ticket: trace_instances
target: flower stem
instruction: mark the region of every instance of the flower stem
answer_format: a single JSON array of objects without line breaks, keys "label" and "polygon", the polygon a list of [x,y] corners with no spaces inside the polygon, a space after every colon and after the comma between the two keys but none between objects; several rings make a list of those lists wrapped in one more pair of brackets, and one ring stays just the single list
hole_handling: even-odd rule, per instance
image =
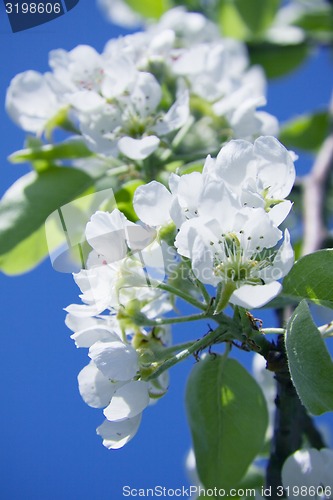
[{"label": "flower stem", "polygon": [[206,310],[207,306],[190,295],[166,283],[162,283],[157,287],[159,288],[170,293],[179,297],[196,307],[204,311]]},{"label": "flower stem", "polygon": [[201,320],[202,319],[209,318],[214,319],[214,317],[206,313],[198,313],[200,314],[195,314],[186,316],[182,316],[169,318],[159,318],[155,320],[151,320],[147,318],[147,322],[143,325],[141,326],[157,326],[164,325],[181,323]]},{"label": "flower stem", "polygon": [[236,288],[235,284],[231,281],[227,281],[224,287],[218,295],[217,300],[217,304],[215,310],[215,314],[219,314],[222,310],[226,308],[229,303],[230,298],[232,294],[235,290]]},{"label": "flower stem", "polygon": [[[325,338],[332,336],[333,332],[333,324],[331,321],[330,323],[319,326],[318,325],[318,329],[322,336]],[[262,328],[264,329],[260,329],[260,332],[264,334],[285,334],[286,329],[282,328]]]},{"label": "flower stem", "polygon": [[[206,335],[200,339],[192,343],[192,345],[182,350],[174,356],[168,359],[161,365],[156,369],[154,373],[147,377],[146,381],[156,378],[164,372],[176,364],[182,361],[191,355],[195,353],[204,349],[215,342],[217,338],[221,337],[220,340],[221,342],[223,334],[228,334],[228,330],[223,324],[216,329],[211,331]],[[227,335],[225,339],[227,341]]]},{"label": "flower stem", "polygon": [[263,334],[285,334],[285,329],[283,328],[264,328],[259,331]]}]

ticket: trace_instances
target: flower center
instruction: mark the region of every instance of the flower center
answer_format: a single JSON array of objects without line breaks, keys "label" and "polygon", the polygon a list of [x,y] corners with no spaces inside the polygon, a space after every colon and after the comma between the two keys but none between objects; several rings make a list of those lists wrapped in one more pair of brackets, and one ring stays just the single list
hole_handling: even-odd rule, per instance
[{"label": "flower center", "polygon": [[216,243],[211,241],[211,245],[215,248],[214,256],[213,271],[215,276],[219,277],[224,282],[231,281],[236,283],[237,287],[245,284],[265,284],[259,273],[265,268],[271,266],[275,253],[268,254],[268,252],[262,251],[259,246],[254,252],[249,252],[247,245],[242,242],[236,233],[228,233],[222,235],[220,240]]}]

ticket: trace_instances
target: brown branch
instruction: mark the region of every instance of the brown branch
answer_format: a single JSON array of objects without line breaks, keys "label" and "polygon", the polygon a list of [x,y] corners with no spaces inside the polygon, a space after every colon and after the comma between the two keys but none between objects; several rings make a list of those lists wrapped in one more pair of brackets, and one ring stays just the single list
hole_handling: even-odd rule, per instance
[{"label": "brown branch", "polygon": [[302,254],[306,255],[322,248],[324,242],[327,236],[327,229],[324,220],[324,212],[327,186],[329,181],[330,174],[333,166],[333,133],[326,138],[321,148],[311,171],[303,180],[303,195],[304,237]]}]

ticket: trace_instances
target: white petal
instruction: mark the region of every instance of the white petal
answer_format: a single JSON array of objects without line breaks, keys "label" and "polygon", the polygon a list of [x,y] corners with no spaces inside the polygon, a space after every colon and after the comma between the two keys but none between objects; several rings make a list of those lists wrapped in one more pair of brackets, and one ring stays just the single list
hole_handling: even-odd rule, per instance
[{"label": "white petal", "polygon": [[128,245],[132,251],[136,251],[145,249],[149,245],[152,243],[156,236],[156,230],[148,226],[138,224],[134,224],[126,227],[126,236]]},{"label": "white petal", "polygon": [[178,187],[177,192],[179,205],[190,212],[187,216],[189,218],[194,215],[198,209],[201,195],[203,188],[203,177],[201,173],[197,172],[192,172],[192,173],[181,176],[178,183]]},{"label": "white petal", "polygon": [[266,112],[262,111],[257,111],[255,114],[256,119],[260,121],[260,127],[258,133],[261,135],[279,136],[279,123],[276,117]]},{"label": "white petal", "polygon": [[102,265],[92,269],[82,270],[78,273],[74,274],[74,278],[83,293],[79,296],[85,304],[81,305],[71,305],[64,309],[72,315],[82,317],[87,316],[93,316],[99,314],[105,310],[118,304],[118,298],[117,291],[114,285],[115,276],[117,275],[117,269],[107,265]]},{"label": "white petal", "polygon": [[242,140],[232,140],[225,146],[220,151],[216,159],[216,169],[219,176],[223,181],[228,183],[235,187],[239,186],[248,175],[248,170],[253,160],[253,145],[249,142]]},{"label": "white petal", "polygon": [[248,238],[246,248],[249,253],[253,253],[257,248],[261,249],[274,247],[282,237],[282,233],[278,228],[274,226],[267,212],[261,208],[247,208],[242,211],[248,215],[248,221],[244,224],[243,231],[243,238]]},{"label": "white petal", "polygon": [[102,437],[104,446],[109,449],[118,449],[122,447],[133,438],[137,431],[139,427],[141,420],[141,413],[135,417],[118,422],[112,422],[105,420],[96,430],[98,435]]},{"label": "white petal", "polygon": [[119,336],[114,332],[107,328],[100,326],[91,326],[93,327],[86,328],[74,333],[70,338],[75,341],[75,345],[79,348],[90,348],[94,344],[99,341],[104,341],[119,340]]},{"label": "white petal", "polygon": [[118,142],[118,147],[121,152],[122,153],[129,158],[135,160],[141,160],[146,158],[152,154],[158,147],[160,142],[159,138],[153,135],[140,139],[136,139],[129,137],[122,137]]},{"label": "white petal", "polygon": [[154,128],[154,130],[157,135],[164,135],[169,133],[180,128],[185,124],[189,117],[189,96],[188,91],[184,91],[178,98],[161,120],[157,124]]},{"label": "white petal", "polygon": [[115,421],[133,417],[141,413],[149,404],[148,382],[134,381],[128,383],[116,391],[108,407],[104,409],[104,414],[107,419],[111,421]]},{"label": "white petal", "polygon": [[88,90],[84,90],[76,92],[69,95],[66,99],[66,101],[79,111],[87,113],[97,109],[106,104],[106,101],[96,92]]},{"label": "white petal", "polygon": [[92,327],[98,326],[98,320],[94,318],[79,318],[70,314],[67,314],[65,319],[65,323],[68,328],[74,332],[75,332],[86,329]]},{"label": "white petal", "polygon": [[144,118],[150,115],[155,112],[156,108],[160,102],[162,95],[162,91],[160,85],[154,76],[150,73],[140,71],[137,74],[137,79],[136,84],[130,95],[129,99],[131,104],[139,115]]},{"label": "white petal", "polygon": [[172,173],[171,172],[169,179],[169,187],[172,194],[176,194],[178,189],[178,185],[180,180],[180,176],[176,174]]},{"label": "white petal", "polygon": [[170,210],[172,199],[172,195],[163,184],[153,181],[145,185],[139,186],[135,191],[133,203],[136,213],[141,221],[151,226],[158,226],[166,224],[170,221]]},{"label": "white petal", "polygon": [[333,478],[332,474],[333,464],[333,450],[331,449],[325,449],[325,448],[320,450],[320,452],[322,456],[324,464],[324,466],[322,470],[322,476],[321,480],[324,487],[327,486],[331,487],[331,491],[333,491]]},{"label": "white petal", "polygon": [[268,213],[269,217],[272,221],[274,225],[278,227],[286,218],[288,215],[293,205],[292,202],[288,201],[284,201],[284,202],[278,204],[272,207]]},{"label": "white petal", "polygon": [[86,318],[94,316],[104,311],[108,306],[108,301],[97,301],[96,303],[91,305],[79,304],[72,304],[65,308],[64,309],[65,311],[74,316],[81,318]]},{"label": "white petal", "polygon": [[293,455],[289,456],[285,462],[282,469],[282,483],[285,488],[289,486],[290,490],[289,498],[296,498],[296,496],[292,494],[293,486],[305,487],[313,486],[316,488],[321,484],[321,471],[324,464],[323,458],[318,450],[312,449],[304,450],[297,450]]},{"label": "white petal", "polygon": [[101,373],[93,362],[91,362],[81,370],[78,376],[79,391],[82,398],[89,406],[96,408],[104,408],[109,404],[118,386],[117,384],[113,383]]},{"label": "white petal", "polygon": [[258,170],[258,176],[262,183],[264,188],[269,188],[269,195],[273,198],[278,199],[282,199],[289,195],[295,180],[296,174],[294,164],[291,156],[289,152],[276,138],[269,136],[258,137],[254,144],[254,152],[259,163]]},{"label": "white petal", "polygon": [[114,262],[122,259],[126,256],[127,252],[125,225],[130,224],[126,217],[118,210],[116,209],[111,213],[97,211],[91,218],[87,225],[85,234],[88,242],[97,253],[105,256],[108,262]]},{"label": "white petal", "polygon": [[269,28],[265,35],[269,41],[273,42],[274,44],[283,45],[300,44],[304,40],[305,36],[305,31],[302,29],[295,26],[280,25],[276,25]]},{"label": "white petal", "polygon": [[33,132],[37,132],[41,131],[46,123],[57,111],[61,107],[57,97],[52,91],[43,75],[35,71],[28,71],[19,74],[14,77],[11,82],[6,95],[6,109],[13,121],[26,131]]},{"label": "white petal", "polygon": [[138,368],[138,356],[136,351],[129,345],[124,344],[120,339],[106,342],[99,341],[90,347],[88,355],[94,362],[99,370],[107,377],[113,380],[120,381],[126,381],[131,379],[136,375]]},{"label": "white petal", "polygon": [[101,94],[108,99],[113,99],[125,92],[135,79],[137,72],[133,63],[133,62],[124,56],[116,58],[115,60],[109,60],[106,69],[105,67],[104,77],[101,86]]},{"label": "white petal", "polygon": [[279,249],[274,259],[273,266],[263,269],[263,271],[259,273],[259,276],[267,283],[273,280],[278,280],[287,275],[291,269],[294,263],[294,253],[293,248],[290,242],[290,235],[288,230],[286,228],[284,235],[284,239],[283,243]]},{"label": "white petal", "polygon": [[124,2],[121,0],[115,0],[111,2],[108,0],[98,0],[98,5],[102,8],[104,13],[108,20],[117,25],[122,26],[126,28],[137,28],[142,22],[142,18],[135,12]]},{"label": "white petal", "polygon": [[249,309],[253,309],[261,307],[266,304],[276,296],[280,292],[282,288],[281,284],[276,281],[272,282],[267,285],[243,285],[232,294],[230,301],[232,304],[240,306]]}]

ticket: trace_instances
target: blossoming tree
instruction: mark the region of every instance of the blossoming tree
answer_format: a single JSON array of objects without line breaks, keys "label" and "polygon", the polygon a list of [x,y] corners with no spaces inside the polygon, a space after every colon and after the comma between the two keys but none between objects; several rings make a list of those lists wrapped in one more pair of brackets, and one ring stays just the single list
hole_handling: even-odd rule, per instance
[{"label": "blossoming tree", "polygon": [[[324,340],[333,332],[331,323],[317,327],[311,315],[311,302],[333,309],[332,277],[333,252],[331,248],[326,184],[330,183],[333,152],[333,140],[329,130],[330,110],[305,116],[279,129],[278,119],[264,111],[266,77],[287,73],[303,60],[314,43],[332,43],[332,30],[327,20],[333,13],[327,2],[320,2],[314,7],[302,1],[281,7],[278,1],[243,0],[206,2],[123,2],[100,2],[115,21],[142,24],[139,32],[109,41],[100,55],[93,47],[81,45],[70,51],[54,50],[49,54],[50,71],[43,74],[30,70],[17,75],[9,84],[6,100],[7,114],[27,133],[26,148],[11,155],[11,162],[30,162],[33,170],[8,189],[0,204],[0,268],[7,274],[19,274],[36,266],[49,252],[55,268],[73,271],[82,303],[67,306],[66,323],[77,347],[88,349],[89,362],[78,375],[79,393],[89,406],[102,409],[105,418],[97,431],[108,449],[122,448],[137,432],[144,410],[165,394],[169,386],[168,370],[191,355],[197,360],[187,382],[186,404],[199,480],[205,488],[229,489],[253,483],[253,463],[259,458],[266,458],[266,472],[257,474],[255,486],[264,495],[264,485],[278,497],[299,497],[294,487],[308,487],[303,497],[331,498],[332,481],[322,462],[332,463],[332,456],[311,417],[333,410],[333,364]],[[296,178],[294,148],[318,150],[312,172],[304,179]],[[264,362],[254,378],[233,355],[239,349],[253,354]],[[279,328],[267,328],[250,312],[265,307],[274,308],[280,320]],[[172,324],[192,322],[195,330],[192,340],[182,343],[172,339]],[[266,370],[272,374],[268,384],[272,392],[273,374],[275,407],[263,377]],[[185,301],[192,313],[178,315],[178,305]],[[202,333],[202,319],[211,326]]]}]

